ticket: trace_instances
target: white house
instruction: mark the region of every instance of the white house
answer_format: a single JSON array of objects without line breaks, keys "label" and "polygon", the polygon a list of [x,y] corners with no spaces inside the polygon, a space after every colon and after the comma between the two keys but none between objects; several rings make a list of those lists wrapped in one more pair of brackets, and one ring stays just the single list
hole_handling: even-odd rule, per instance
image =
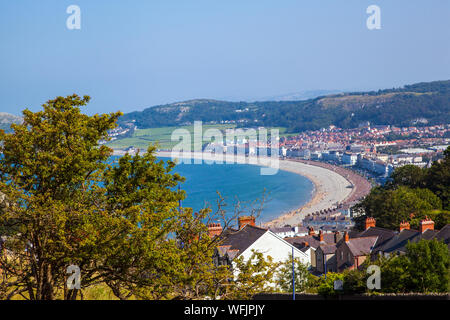
[{"label": "white house", "polygon": [[[299,258],[302,263],[306,264],[310,264],[311,258],[308,250],[302,251],[289,243],[279,236],[267,229],[255,226],[255,222],[254,217],[241,217],[239,220],[239,230],[226,230],[223,234],[223,239],[217,250],[215,258],[217,264],[232,264],[233,259],[242,256],[244,261],[249,259],[255,251],[262,253],[264,257],[271,256],[274,262],[283,262],[290,258],[293,252],[295,258]],[[217,234],[218,225],[215,223],[212,235]]]}]

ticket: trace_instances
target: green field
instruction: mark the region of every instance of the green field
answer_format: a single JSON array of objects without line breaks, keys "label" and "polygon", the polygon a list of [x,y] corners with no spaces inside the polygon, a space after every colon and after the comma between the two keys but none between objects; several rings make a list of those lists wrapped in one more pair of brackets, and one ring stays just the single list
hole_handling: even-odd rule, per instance
[{"label": "green field", "polygon": [[[173,142],[171,138],[173,132],[178,129],[183,129],[188,130],[192,138],[191,144],[193,145],[195,137],[194,134],[194,125],[189,126],[171,127],[166,127],[143,129],[136,129],[132,137],[120,139],[107,143],[107,146],[116,149],[124,149],[131,146],[142,149],[146,149],[149,145],[158,143],[158,149],[170,149],[180,142],[177,140]],[[216,124],[218,125],[202,125],[203,132],[209,129],[214,128],[219,129],[225,136],[225,129],[232,129],[237,126],[233,124],[225,125]]]},{"label": "green field", "polygon": [[[187,129],[191,135],[191,145],[193,146],[195,137],[194,134],[194,125],[189,126],[171,127],[166,127],[143,129],[136,129],[132,137],[117,139],[106,144],[113,149],[125,149],[132,146],[133,147],[141,149],[146,149],[151,144],[158,144],[158,149],[168,150],[174,147],[180,141],[171,141],[172,133],[177,129]],[[226,133],[226,129],[233,129],[237,126],[233,124],[219,124],[215,125],[202,125],[203,133],[207,130],[214,128],[220,130],[225,137]],[[277,127],[275,128],[267,128],[269,135],[270,133],[270,129],[279,129],[279,137],[295,135],[294,133],[286,134],[286,128],[282,127]]]}]

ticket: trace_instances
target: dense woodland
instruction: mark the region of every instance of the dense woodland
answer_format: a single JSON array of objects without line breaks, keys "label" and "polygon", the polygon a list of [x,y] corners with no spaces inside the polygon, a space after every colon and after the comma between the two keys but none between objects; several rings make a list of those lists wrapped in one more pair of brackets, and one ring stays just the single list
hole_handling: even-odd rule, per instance
[{"label": "dense woodland", "polygon": [[286,127],[289,132],[298,132],[306,130],[315,130],[332,125],[344,128],[350,128],[357,127],[360,123],[368,121],[376,125],[383,125],[387,124],[401,126],[450,123],[450,80],[419,83],[398,88],[367,92],[357,92],[324,96],[302,101],[231,102],[211,100],[195,100],[147,108],[143,111],[125,114],[119,119],[119,123],[125,123],[133,121],[140,128],[146,128],[190,124],[196,120],[205,122],[236,121],[243,120],[239,125],[246,126]]}]

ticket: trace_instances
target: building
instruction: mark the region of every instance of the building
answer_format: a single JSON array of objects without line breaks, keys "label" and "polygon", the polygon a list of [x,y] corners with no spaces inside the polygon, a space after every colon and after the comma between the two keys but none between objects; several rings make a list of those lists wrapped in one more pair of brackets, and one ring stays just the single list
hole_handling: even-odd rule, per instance
[{"label": "building", "polygon": [[308,228],[301,226],[297,226],[293,227],[289,226],[284,226],[286,227],[273,228],[269,228],[269,230],[278,236],[282,238],[293,237],[297,237],[306,236],[308,233]]},{"label": "building", "polygon": [[434,239],[445,242],[449,248],[450,253],[450,225],[447,225],[440,230],[434,230],[434,222],[429,219],[425,219],[420,222],[419,230],[411,230],[409,222],[402,221],[399,225],[399,231],[376,227],[376,222],[374,218],[368,217],[365,222],[365,230],[358,234],[357,237],[369,237],[376,236],[377,240],[371,252],[372,259],[376,259],[380,255],[389,256],[393,254],[404,254],[406,251],[406,245],[410,242],[416,242],[424,239],[429,240]]},{"label": "building", "polygon": [[448,224],[440,230],[434,230],[434,221],[427,218],[420,222],[419,230],[411,230],[408,222],[402,222],[398,233],[388,241],[381,246],[378,253],[385,256],[397,255],[406,253],[406,247],[409,242],[415,243],[423,239],[428,240],[436,239],[436,240],[444,242],[448,247],[450,253],[450,225]]},{"label": "building", "polygon": [[[329,233],[325,233],[321,229],[317,235],[315,231],[311,226],[307,236],[288,238],[284,239],[301,250],[307,252],[309,249],[310,263],[314,270],[317,270],[318,266],[317,257],[318,252],[321,256],[324,252],[328,252],[328,248],[323,247],[326,245],[334,245],[342,239],[342,234],[339,232]],[[319,268],[325,264],[325,259],[323,257],[319,259]],[[317,252],[320,246],[322,246],[322,251]],[[328,259],[332,257],[326,257]]]},{"label": "building", "polygon": [[316,251],[316,270],[320,273],[333,272],[337,272],[336,259],[335,253],[336,251],[336,244],[321,244]]},{"label": "building", "polygon": [[368,258],[370,258],[372,252],[375,247],[378,238],[377,236],[363,237],[359,237],[350,239],[348,233],[344,233],[344,239],[336,246],[336,264],[337,270],[342,271],[346,269],[358,269],[364,262]]},{"label": "building", "polygon": [[229,265],[233,266],[233,260],[238,257],[243,257],[246,261],[251,257],[254,250],[261,253],[266,257],[271,256],[274,262],[282,262],[288,259],[294,251],[294,258],[299,258],[302,263],[309,264],[311,259],[308,253],[299,249],[267,229],[255,226],[255,217],[239,217],[239,230],[230,229],[222,232],[220,225],[216,224],[209,225],[210,236],[215,236],[220,232],[221,240],[220,245],[215,249],[214,260],[217,265]]},{"label": "building", "polygon": [[307,227],[311,227],[315,229],[320,229],[327,232],[342,231],[352,228],[355,225],[351,218],[347,216],[338,209],[331,210],[331,209],[324,213],[314,214],[309,215],[304,218],[302,222],[303,226]]},{"label": "building", "polygon": [[342,155],[342,163],[345,165],[353,166],[356,165],[358,158],[357,154],[346,152]]}]

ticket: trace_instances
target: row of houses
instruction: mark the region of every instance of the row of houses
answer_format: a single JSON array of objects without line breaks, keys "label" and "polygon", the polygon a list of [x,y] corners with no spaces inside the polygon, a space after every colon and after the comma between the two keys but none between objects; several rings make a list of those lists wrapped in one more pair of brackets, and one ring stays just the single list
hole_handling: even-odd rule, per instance
[{"label": "row of houses", "polygon": [[416,242],[422,239],[430,240],[433,239],[441,240],[448,245],[450,251],[450,224],[439,230],[434,230],[434,221],[427,219],[421,221],[419,230],[411,230],[409,223],[405,222],[401,223],[398,231],[376,227],[376,219],[368,217],[365,223],[365,230],[361,232],[350,231],[340,232],[336,232],[332,235],[319,232],[317,237],[312,229],[309,236],[297,237],[286,240],[300,249],[310,246],[311,250],[311,265],[315,268],[318,273],[333,272],[340,272],[346,269],[350,269],[359,268],[364,261],[368,258],[374,260],[380,255],[389,256],[395,254],[404,254],[406,251],[406,246],[409,241]]},{"label": "row of houses", "polygon": [[209,224],[210,236],[220,235],[223,239],[220,246],[216,250],[214,258],[218,265],[232,265],[232,260],[242,255],[247,260],[252,254],[253,249],[273,258],[274,262],[282,262],[289,258],[292,253],[304,263],[310,265],[312,272],[318,274],[329,272],[340,272],[346,269],[352,269],[359,268],[367,258],[374,260],[380,255],[388,256],[396,254],[402,254],[406,252],[406,246],[409,241],[416,242],[422,239],[430,240],[435,239],[440,240],[447,244],[450,251],[450,224],[439,230],[435,230],[433,220],[425,219],[420,222],[419,230],[412,230],[407,222],[400,223],[398,231],[377,227],[375,219],[370,217],[365,220],[365,231],[324,232],[322,229],[317,232],[311,227],[286,227],[282,230],[278,229],[272,230],[255,226],[255,217],[240,217],[239,222],[239,228],[222,231],[220,224]]},{"label": "row of houses", "polygon": [[348,216],[344,214],[337,210],[335,210],[330,213],[318,215],[309,215],[304,218],[302,223],[304,227],[311,227],[317,230],[318,229],[325,232],[340,231],[350,230],[354,225],[353,220]]}]

